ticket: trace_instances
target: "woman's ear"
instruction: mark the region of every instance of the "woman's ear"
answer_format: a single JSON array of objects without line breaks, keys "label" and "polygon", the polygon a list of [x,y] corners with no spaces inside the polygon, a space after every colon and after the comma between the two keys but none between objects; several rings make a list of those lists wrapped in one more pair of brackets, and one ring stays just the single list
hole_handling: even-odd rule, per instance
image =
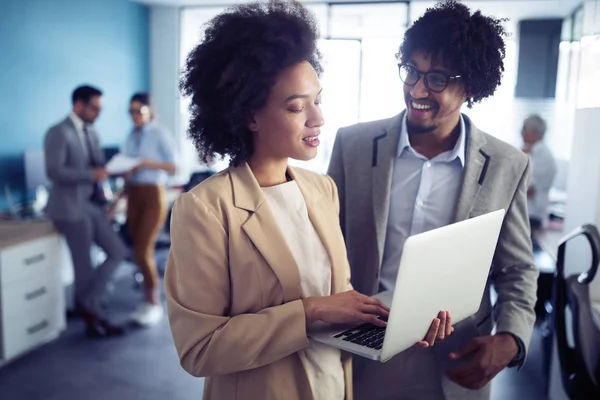
[{"label": "woman's ear", "polygon": [[252,113],[248,116],[247,121],[247,127],[250,131],[255,132],[259,131],[258,130],[258,125],[255,118],[255,114],[253,113]]}]

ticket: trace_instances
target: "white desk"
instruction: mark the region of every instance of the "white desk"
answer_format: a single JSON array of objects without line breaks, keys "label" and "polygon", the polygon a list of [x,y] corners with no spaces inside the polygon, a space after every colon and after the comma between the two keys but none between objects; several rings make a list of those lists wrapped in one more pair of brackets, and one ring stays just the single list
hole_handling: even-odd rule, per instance
[{"label": "white desk", "polygon": [[0,221],[0,366],[25,353],[57,337],[66,326],[65,315],[65,298],[61,275],[61,240],[50,222],[24,221]]}]

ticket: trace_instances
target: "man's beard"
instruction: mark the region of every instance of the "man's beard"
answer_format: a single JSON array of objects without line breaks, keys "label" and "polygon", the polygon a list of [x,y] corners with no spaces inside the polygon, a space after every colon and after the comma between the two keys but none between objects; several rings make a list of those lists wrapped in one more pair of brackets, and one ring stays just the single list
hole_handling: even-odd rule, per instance
[{"label": "man's beard", "polygon": [[438,127],[434,125],[428,126],[422,126],[413,124],[409,121],[407,119],[407,128],[409,133],[413,134],[424,134],[429,133],[433,131]]}]

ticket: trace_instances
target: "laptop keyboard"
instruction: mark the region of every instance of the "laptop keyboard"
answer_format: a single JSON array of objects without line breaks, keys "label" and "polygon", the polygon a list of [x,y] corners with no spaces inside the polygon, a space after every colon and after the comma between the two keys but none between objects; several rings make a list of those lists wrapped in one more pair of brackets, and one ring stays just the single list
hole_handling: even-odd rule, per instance
[{"label": "laptop keyboard", "polygon": [[370,324],[364,324],[360,326],[335,335],[333,337],[342,339],[349,342],[377,350],[381,350],[385,334],[385,327],[380,327]]}]

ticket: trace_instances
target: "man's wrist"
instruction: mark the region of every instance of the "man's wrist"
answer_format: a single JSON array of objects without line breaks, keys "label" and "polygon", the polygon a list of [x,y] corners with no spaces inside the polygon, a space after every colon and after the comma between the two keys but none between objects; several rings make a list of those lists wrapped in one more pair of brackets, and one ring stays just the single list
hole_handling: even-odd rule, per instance
[{"label": "man's wrist", "polygon": [[519,337],[512,333],[508,332],[500,332],[496,334],[497,336],[501,335],[503,336],[510,337],[515,346],[516,352],[512,359],[508,365],[508,367],[513,367],[519,365],[523,361],[525,354],[525,347],[523,341]]}]

